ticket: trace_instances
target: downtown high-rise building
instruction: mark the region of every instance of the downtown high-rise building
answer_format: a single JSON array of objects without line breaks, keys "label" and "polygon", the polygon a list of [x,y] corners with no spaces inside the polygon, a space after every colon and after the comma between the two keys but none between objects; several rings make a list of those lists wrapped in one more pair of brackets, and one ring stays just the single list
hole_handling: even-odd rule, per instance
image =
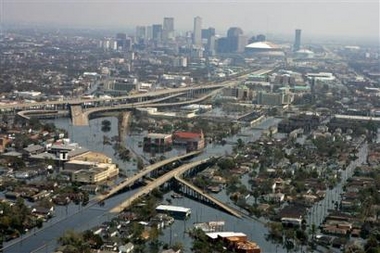
[{"label": "downtown high-rise building", "polygon": [[293,51],[297,51],[300,50],[301,46],[301,29],[296,29],[295,32],[295,40],[293,48]]},{"label": "downtown high-rise building", "polygon": [[174,39],[174,18],[172,17],[164,17],[163,24],[162,37],[163,41],[168,42],[166,41],[170,40]]},{"label": "downtown high-rise building", "polygon": [[126,48],[127,44],[127,35],[124,33],[117,33],[116,36],[117,49],[124,50]]},{"label": "downtown high-rise building", "polygon": [[152,37],[155,42],[161,42],[162,36],[162,25],[160,24],[153,24],[152,27]]},{"label": "downtown high-rise building", "polygon": [[136,28],[136,32],[135,36],[137,41],[139,42],[140,41],[144,41],[146,38],[146,26],[137,26]]},{"label": "downtown high-rise building", "polygon": [[201,47],[202,45],[202,21],[201,17],[198,16],[194,18],[194,22],[193,37],[193,45],[195,45]]}]

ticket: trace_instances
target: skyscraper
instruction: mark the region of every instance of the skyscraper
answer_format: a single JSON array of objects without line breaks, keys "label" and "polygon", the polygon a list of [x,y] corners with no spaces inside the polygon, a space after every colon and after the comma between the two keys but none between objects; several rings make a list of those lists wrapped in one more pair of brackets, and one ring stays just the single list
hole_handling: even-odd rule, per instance
[{"label": "skyscraper", "polygon": [[243,35],[243,32],[241,28],[239,27],[231,27],[227,32],[228,47],[226,51],[229,52],[233,53],[236,52],[240,52],[244,51],[244,47],[246,46],[248,40],[246,36]]},{"label": "skyscraper", "polygon": [[116,36],[117,48],[123,50],[125,49],[127,41],[127,35],[124,33],[117,33]]},{"label": "skyscraper", "polygon": [[295,40],[293,48],[293,51],[297,51],[300,50],[301,46],[301,29],[296,29],[295,32]]},{"label": "skyscraper", "polygon": [[162,25],[160,24],[153,24],[152,27],[152,34],[153,40],[157,42],[161,42],[162,36]]},{"label": "skyscraper", "polygon": [[200,47],[201,45],[202,47],[202,21],[201,17],[198,16],[194,18],[194,22],[193,39],[193,44]]},{"label": "skyscraper", "polygon": [[170,17],[164,17],[163,23],[163,27],[162,36],[164,41],[166,41],[174,38],[174,18]]},{"label": "skyscraper", "polygon": [[146,38],[146,27],[144,26],[137,26],[136,29],[136,34],[135,34],[137,42],[138,41],[145,40]]}]

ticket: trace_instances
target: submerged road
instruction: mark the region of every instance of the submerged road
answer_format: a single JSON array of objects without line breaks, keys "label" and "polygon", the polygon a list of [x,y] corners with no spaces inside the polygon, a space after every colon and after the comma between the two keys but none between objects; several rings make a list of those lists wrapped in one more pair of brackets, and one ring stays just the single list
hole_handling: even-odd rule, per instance
[{"label": "submerged road", "polygon": [[[4,244],[3,251],[4,253],[8,253],[53,252],[57,245],[57,239],[62,235],[64,231],[71,229],[81,231],[94,227],[111,218],[116,216],[116,213],[110,212],[122,203],[138,190],[133,190],[115,195],[117,193],[121,190],[131,185],[149,173],[167,164],[196,155],[203,151],[195,151],[176,157],[170,158],[148,166],[146,168],[135,175],[125,180],[125,181],[114,188],[107,194],[98,196],[93,199],[84,207],[78,205],[78,209],[74,209],[69,212],[64,212],[60,206],[62,214],[50,220],[44,224],[43,228],[30,231],[26,234],[16,239]],[[100,207],[97,202],[107,199],[104,206]]]}]

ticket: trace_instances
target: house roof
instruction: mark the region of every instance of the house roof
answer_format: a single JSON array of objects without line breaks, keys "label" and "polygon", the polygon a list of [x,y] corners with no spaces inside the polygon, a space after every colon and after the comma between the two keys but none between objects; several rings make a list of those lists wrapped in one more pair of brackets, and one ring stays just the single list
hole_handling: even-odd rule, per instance
[{"label": "house roof", "polygon": [[174,137],[179,138],[185,139],[189,139],[200,138],[201,134],[202,133],[188,132],[175,132],[174,135]]},{"label": "house roof", "polygon": [[25,151],[30,153],[33,152],[41,150],[45,149],[44,148],[44,147],[40,145],[29,145],[28,147],[24,148]]}]

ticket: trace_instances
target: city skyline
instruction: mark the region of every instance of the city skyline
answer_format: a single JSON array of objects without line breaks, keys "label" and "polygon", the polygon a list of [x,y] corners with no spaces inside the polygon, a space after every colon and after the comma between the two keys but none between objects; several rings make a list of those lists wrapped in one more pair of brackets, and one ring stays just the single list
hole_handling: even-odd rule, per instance
[{"label": "city skyline", "polygon": [[187,2],[154,0],[144,1],[122,1],[116,0],[110,1],[88,0],[84,1],[42,0],[3,0],[0,4],[1,18],[0,22],[6,24],[11,23],[44,24],[77,28],[94,28],[133,29],[137,26],[161,23],[164,17],[174,17],[176,33],[193,30],[193,19],[197,16],[202,17],[202,27],[215,27],[218,34],[224,35],[230,26],[241,27],[245,33],[282,34],[293,35],[295,29],[300,28],[304,33],[305,37],[312,36],[342,36],[379,40],[379,2],[374,0],[358,1],[309,1],[303,2],[296,0],[291,1],[283,0],[264,2],[260,0],[252,1],[238,0],[233,3],[224,0],[202,2],[195,0],[187,0]]}]

